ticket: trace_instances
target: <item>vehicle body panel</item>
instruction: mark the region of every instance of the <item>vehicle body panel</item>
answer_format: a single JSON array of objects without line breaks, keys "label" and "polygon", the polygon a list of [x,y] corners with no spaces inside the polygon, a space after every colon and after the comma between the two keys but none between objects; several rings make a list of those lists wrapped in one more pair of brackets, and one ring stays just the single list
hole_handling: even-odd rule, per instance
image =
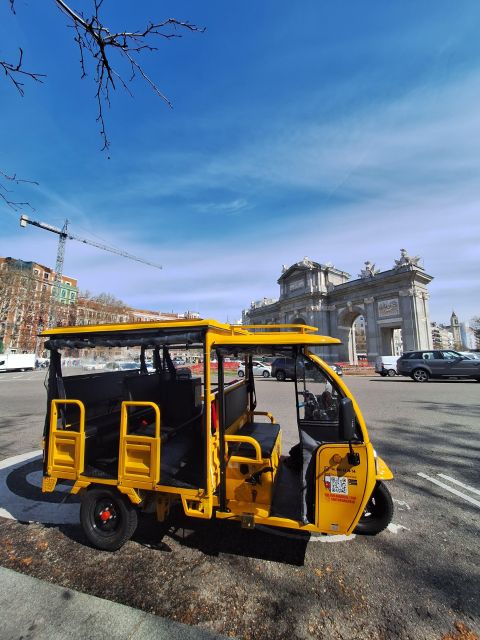
[{"label": "vehicle body panel", "polygon": [[[391,471],[373,450],[362,413],[345,383],[323,359],[312,353],[311,348],[340,342],[336,339],[314,334],[315,328],[298,325],[236,327],[208,320],[60,328],[44,331],[51,352],[45,442],[43,491],[52,491],[58,479],[74,480],[72,493],[81,493],[102,485],[123,494],[141,510],[153,504],[160,519],[165,518],[173,501],[180,501],[186,514],[193,517],[237,519],[249,528],[258,523],[324,533],[351,533],[361,517],[379,479],[392,479]],[[308,483],[309,494],[308,512],[286,508],[279,487],[287,486],[290,477],[282,451],[281,428],[270,411],[257,411],[254,385],[255,361],[263,372],[271,367],[252,358],[264,354],[269,350],[274,354],[290,353],[295,361],[294,383],[297,396],[306,401],[297,405],[298,427],[313,444]],[[138,344],[141,348],[141,362],[136,370],[108,371],[67,377],[59,387],[61,350],[73,344],[92,349],[111,344],[112,339],[126,345]],[[169,355],[169,348],[185,348],[185,344],[203,351],[203,378],[179,376]],[[245,359],[244,379],[231,382],[224,378],[224,358],[236,359],[240,352]],[[339,406],[352,406],[356,430],[344,440],[345,423]],[[147,373],[145,350],[153,349],[154,373]],[[215,383],[212,378],[211,359],[217,360],[215,367]],[[299,506],[301,494],[294,494]]]}]

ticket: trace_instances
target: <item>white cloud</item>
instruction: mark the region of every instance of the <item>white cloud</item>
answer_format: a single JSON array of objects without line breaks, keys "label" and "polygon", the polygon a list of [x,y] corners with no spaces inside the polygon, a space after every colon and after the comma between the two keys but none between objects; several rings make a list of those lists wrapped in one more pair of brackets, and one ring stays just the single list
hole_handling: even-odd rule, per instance
[{"label": "white cloud", "polygon": [[[349,116],[323,123],[309,122],[271,123],[262,136],[218,157],[176,157],[165,180],[159,181],[157,171],[143,173],[109,189],[103,199],[92,193],[89,198],[116,222],[109,227],[101,216],[97,221],[77,203],[73,210],[67,209],[68,195],[49,194],[57,212],[74,217],[114,245],[164,265],[162,272],[69,241],[64,272],[77,277],[81,288],[109,292],[138,307],[182,311],[189,307],[220,319],[236,316],[253,299],[278,295],[277,279],[283,263],[291,264],[306,255],[321,262],[330,261],[356,277],[367,258],[383,270],[391,267],[401,248],[422,257],[427,271],[436,278],[430,286],[432,319],[446,320],[453,306],[462,320],[479,313],[480,287],[480,185],[478,181],[480,122],[480,74],[473,74],[440,89],[420,88],[393,104],[377,104]],[[179,193],[190,198],[196,214],[236,222],[244,211],[254,212],[233,241],[225,239],[229,226],[215,223],[214,232],[200,236],[186,232],[178,241],[162,232],[162,224],[144,223],[135,215],[128,221],[114,218],[117,203],[139,211],[145,194],[150,199]],[[36,260],[54,266],[55,241],[39,231],[19,231],[10,224],[4,228],[0,242],[0,254]],[[276,217],[267,197],[273,193],[280,200],[285,193],[294,204],[293,194],[309,193],[308,202],[293,206],[289,216]],[[219,188],[241,194],[230,199],[203,198],[206,189]],[[140,227],[152,230],[151,237],[140,243]],[[149,160],[150,167],[166,160],[164,156]]]}]

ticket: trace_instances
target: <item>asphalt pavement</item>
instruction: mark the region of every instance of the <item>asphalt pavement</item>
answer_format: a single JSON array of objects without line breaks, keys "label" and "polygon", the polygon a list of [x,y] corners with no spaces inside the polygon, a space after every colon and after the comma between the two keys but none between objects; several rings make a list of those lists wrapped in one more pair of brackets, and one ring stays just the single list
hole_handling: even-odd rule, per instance
[{"label": "asphalt pavement", "polygon": [[[395,502],[395,515],[390,529],[375,537],[298,536],[264,527],[245,532],[234,522],[204,522],[188,519],[178,513],[164,526],[144,517],[133,539],[114,555],[89,548],[77,523],[78,503],[62,503],[62,490],[43,501],[39,486],[41,475],[38,455],[8,461],[13,456],[38,450],[45,406],[44,372],[25,373],[8,379],[0,375],[0,487],[0,508],[11,517],[0,518],[0,566],[44,580],[29,590],[31,594],[42,590],[38,585],[88,594],[144,612],[188,625],[197,633],[216,633],[239,638],[322,638],[472,640],[479,635],[480,568],[478,545],[480,506],[479,440],[480,384],[470,381],[450,380],[417,384],[405,378],[345,377],[364,413],[375,448],[393,470],[396,479],[389,485]],[[257,384],[258,408],[272,411],[283,427],[285,453],[296,438],[292,384],[260,379]],[[52,596],[50,609],[62,601]],[[2,599],[2,616],[8,608]]]}]

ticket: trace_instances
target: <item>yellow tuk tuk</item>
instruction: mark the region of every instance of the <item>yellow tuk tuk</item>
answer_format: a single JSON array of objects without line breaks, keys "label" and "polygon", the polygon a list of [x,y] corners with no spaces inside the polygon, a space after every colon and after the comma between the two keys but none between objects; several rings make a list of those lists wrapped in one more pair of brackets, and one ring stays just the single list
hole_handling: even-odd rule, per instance
[{"label": "yellow tuk tuk", "polygon": [[[155,511],[159,520],[165,520],[173,503],[180,503],[185,513],[193,518],[238,520],[247,529],[259,524],[324,534],[377,533],[389,525],[394,505],[384,482],[394,476],[372,447],[361,411],[343,380],[314,352],[339,340],[318,335],[316,328],[302,325],[235,326],[208,319],[146,323],[63,327],[43,331],[51,354],[44,438],[43,492],[53,492],[58,480],[71,483],[70,494],[81,494],[80,520],[88,541],[97,548],[116,551],[134,534],[139,511]],[[275,418],[275,406],[258,411],[252,361],[266,355],[291,358],[295,367],[293,399],[298,441],[287,456],[282,454],[282,428]],[[96,370],[76,375],[62,375],[61,354],[65,349],[83,353],[113,349],[138,354],[137,369]],[[174,365],[170,353],[182,351],[199,355],[198,371]],[[231,362],[242,360],[242,377],[231,376]],[[282,394],[288,383],[262,379],[261,384],[272,384]]]}]

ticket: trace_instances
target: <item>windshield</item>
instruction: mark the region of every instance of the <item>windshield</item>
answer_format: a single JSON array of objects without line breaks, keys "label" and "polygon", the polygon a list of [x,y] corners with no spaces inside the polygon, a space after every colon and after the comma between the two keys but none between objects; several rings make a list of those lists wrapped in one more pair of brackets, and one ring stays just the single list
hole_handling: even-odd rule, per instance
[{"label": "windshield", "polygon": [[[297,413],[298,423],[300,431],[307,434],[317,442],[332,442],[339,441],[339,420],[340,400],[344,395],[341,390],[322,368],[301,353],[296,360],[296,381]],[[357,424],[357,439],[361,439],[359,426]]]}]

